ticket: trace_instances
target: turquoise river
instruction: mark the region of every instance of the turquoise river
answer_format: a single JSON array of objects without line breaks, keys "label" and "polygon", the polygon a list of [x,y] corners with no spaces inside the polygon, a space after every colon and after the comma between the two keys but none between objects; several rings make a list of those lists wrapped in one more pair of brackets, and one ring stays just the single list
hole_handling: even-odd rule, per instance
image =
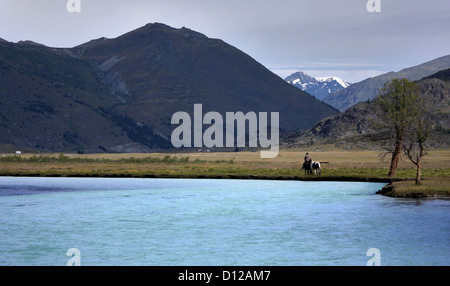
[{"label": "turquoise river", "polygon": [[450,265],[450,201],[436,200],[395,199],[374,194],[384,185],[379,183],[279,181],[249,180],[167,179],[54,178],[0,177],[0,265],[64,265],[72,263],[86,265],[234,266],[349,265],[364,266],[368,264],[389,265]]}]

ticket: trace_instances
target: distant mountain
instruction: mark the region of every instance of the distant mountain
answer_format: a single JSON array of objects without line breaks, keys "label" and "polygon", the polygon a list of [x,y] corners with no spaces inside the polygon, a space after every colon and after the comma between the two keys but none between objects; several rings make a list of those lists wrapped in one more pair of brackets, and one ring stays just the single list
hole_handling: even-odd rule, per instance
[{"label": "distant mountain", "polygon": [[312,77],[307,74],[303,72],[296,72],[285,78],[285,81],[294,86],[316,97],[317,99],[322,100],[326,97],[332,93],[339,91],[351,85],[351,83],[345,81],[338,77]]},{"label": "distant mountain", "polygon": [[195,103],[203,103],[203,112],[216,111],[223,115],[227,112],[280,112],[280,128],[290,131],[308,128],[322,118],[338,113],[336,109],[291,86],[246,54],[218,39],[211,39],[202,34],[185,28],[177,29],[161,24],[149,24],[114,39],[100,38],[73,48],[61,49],[48,47],[27,41],[16,44],[0,40],[0,151],[16,148],[57,152],[62,151],[97,152],[147,152],[171,148],[170,135],[175,126],[171,124],[171,116],[178,111],[185,111],[192,114]]},{"label": "distant mountain", "polygon": [[[344,112],[319,121],[309,130],[291,135],[286,141],[286,145],[291,147],[325,145],[330,144],[340,148],[356,148],[369,149],[376,146],[370,139],[368,135],[373,132],[370,126],[370,122],[374,115],[373,102],[361,102],[349,108]],[[428,108],[428,118],[432,124],[432,135],[427,144],[434,148],[448,148],[450,145],[450,69],[447,69],[417,81],[421,91],[427,101],[426,104]]]},{"label": "distant mountain", "polygon": [[413,81],[415,81],[445,69],[450,68],[450,55],[448,55],[414,67],[404,69],[399,72],[392,72],[375,77],[367,79],[358,83],[353,84],[347,88],[329,95],[323,101],[333,106],[341,111],[343,111],[359,102],[371,100],[377,95],[380,88],[382,88],[385,82],[393,79],[404,78]]}]

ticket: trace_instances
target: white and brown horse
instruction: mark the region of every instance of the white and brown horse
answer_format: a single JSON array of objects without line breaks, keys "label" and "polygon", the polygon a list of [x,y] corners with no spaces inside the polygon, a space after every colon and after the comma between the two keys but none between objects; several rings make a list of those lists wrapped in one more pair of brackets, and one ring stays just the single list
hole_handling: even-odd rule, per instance
[{"label": "white and brown horse", "polygon": [[303,165],[302,169],[305,169],[305,175],[309,174],[310,175],[315,174],[316,176],[317,172],[320,176],[321,174],[321,166],[320,162],[317,162],[312,161],[308,162],[304,162]]}]

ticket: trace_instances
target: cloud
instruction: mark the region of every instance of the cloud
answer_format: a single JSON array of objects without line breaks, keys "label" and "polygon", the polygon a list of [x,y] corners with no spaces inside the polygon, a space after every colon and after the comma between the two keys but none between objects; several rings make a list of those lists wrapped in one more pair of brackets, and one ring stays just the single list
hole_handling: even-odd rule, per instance
[{"label": "cloud", "polygon": [[[210,37],[222,39],[247,53],[267,67],[307,67],[320,71],[325,63],[340,63],[339,68],[327,67],[328,71],[337,70],[352,71],[351,67],[364,62],[368,65],[366,74],[386,68],[373,68],[377,65],[388,67],[406,67],[417,64],[448,54],[450,43],[450,17],[450,0],[381,0],[382,13],[368,13],[365,0],[348,0],[344,1],[326,0],[229,0],[225,1],[205,0],[130,0],[126,1],[112,0],[81,0],[82,13],[67,13],[66,8],[66,0],[1,0],[0,5],[0,37],[10,41],[31,40],[55,47],[71,47],[102,36],[113,38],[151,22],[161,22],[177,28],[187,27],[200,32]],[[344,67],[347,63],[350,67]]]}]

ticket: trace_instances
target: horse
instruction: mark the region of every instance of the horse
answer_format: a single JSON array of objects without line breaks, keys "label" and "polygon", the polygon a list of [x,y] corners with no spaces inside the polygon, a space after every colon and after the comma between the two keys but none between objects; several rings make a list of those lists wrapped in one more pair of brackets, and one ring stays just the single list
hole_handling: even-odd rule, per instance
[{"label": "horse", "polygon": [[313,173],[317,175],[317,170],[320,176],[321,174],[321,166],[320,162],[317,162],[311,161],[309,162],[304,162],[302,168],[303,169],[305,169],[305,175],[310,174],[308,175],[312,175]]},{"label": "horse", "polygon": [[311,165],[311,169],[313,170],[315,174],[317,174],[317,170],[320,176],[321,174],[321,166],[320,162],[316,162],[312,161]]},{"label": "horse", "polygon": [[313,172],[311,167],[310,162],[304,162],[302,168],[303,169],[305,170],[305,177],[307,174],[312,175]]}]

